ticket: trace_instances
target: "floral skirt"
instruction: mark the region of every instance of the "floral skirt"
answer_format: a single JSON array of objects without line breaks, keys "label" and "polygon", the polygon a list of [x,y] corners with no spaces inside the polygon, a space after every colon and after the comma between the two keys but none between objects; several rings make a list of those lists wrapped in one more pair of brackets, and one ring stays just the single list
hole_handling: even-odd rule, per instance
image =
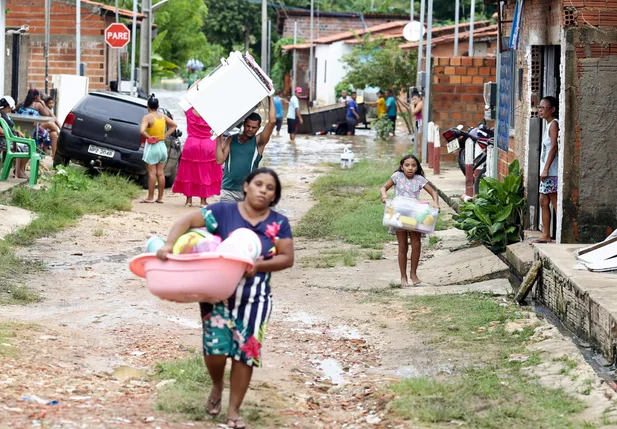
[{"label": "floral skirt", "polygon": [[540,181],[539,192],[542,194],[548,194],[557,193],[558,191],[558,177],[556,176],[548,176],[547,178],[543,179]]},{"label": "floral skirt", "polygon": [[[200,303],[200,307],[203,330],[203,350],[205,355],[223,355],[231,357],[235,360],[250,366],[261,367],[261,349],[267,327],[270,311],[265,312],[264,320],[246,320],[234,317],[226,301],[214,304]],[[271,301],[268,309],[271,310]]]}]

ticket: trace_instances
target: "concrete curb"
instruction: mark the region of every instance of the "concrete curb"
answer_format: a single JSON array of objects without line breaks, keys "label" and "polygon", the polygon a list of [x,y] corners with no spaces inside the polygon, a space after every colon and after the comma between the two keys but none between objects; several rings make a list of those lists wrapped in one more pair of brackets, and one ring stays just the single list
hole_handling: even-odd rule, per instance
[{"label": "concrete curb", "polygon": [[459,207],[460,203],[458,201],[447,195],[434,184],[433,182],[429,181],[430,186],[434,188],[438,193],[441,199],[445,201],[448,205],[450,207],[458,214],[459,212]]}]

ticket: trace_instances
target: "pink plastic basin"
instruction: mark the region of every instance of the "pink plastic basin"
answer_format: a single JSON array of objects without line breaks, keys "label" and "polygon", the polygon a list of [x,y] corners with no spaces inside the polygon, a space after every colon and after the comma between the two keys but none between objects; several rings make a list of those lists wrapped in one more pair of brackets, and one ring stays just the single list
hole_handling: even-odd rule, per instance
[{"label": "pink plastic basin", "polygon": [[219,302],[228,298],[232,295],[247,269],[251,269],[254,263],[251,259],[231,254],[213,252],[199,254],[169,255],[167,261],[160,260],[152,253],[141,254],[131,260],[129,267],[132,272],[138,276],[146,279],[148,287],[151,293],[163,299],[178,302]]}]

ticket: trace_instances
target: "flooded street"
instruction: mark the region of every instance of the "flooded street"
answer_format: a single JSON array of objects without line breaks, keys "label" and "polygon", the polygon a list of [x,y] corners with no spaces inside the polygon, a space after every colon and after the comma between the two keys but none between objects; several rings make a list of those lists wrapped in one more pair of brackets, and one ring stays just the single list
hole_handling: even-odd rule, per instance
[{"label": "flooded street", "polygon": [[[358,128],[355,136],[319,135],[298,135],[295,142],[290,142],[286,124],[284,123],[279,137],[274,133],[266,149],[262,165],[275,168],[280,167],[291,167],[323,164],[324,163],[340,163],[340,156],[345,146],[350,144],[357,160],[364,159],[399,158],[408,153],[409,149],[412,145],[411,138],[406,132],[400,136],[386,141],[377,141],[373,130]],[[178,105],[178,100],[185,93],[185,89],[175,89],[157,88],[153,90],[159,99],[162,106],[170,111],[179,127],[184,132],[183,141],[186,137],[186,121],[184,113]],[[398,123],[399,132],[403,132],[404,124]]]}]

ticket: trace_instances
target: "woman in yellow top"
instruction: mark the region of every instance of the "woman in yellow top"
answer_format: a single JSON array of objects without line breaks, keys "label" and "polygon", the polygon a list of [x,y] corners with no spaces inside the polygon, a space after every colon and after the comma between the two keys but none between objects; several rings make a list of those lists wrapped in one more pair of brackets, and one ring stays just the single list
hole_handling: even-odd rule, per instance
[{"label": "woman in yellow top", "polygon": [[378,118],[382,118],[386,113],[386,104],[385,100],[381,91],[377,92],[378,99],[375,103],[367,102],[365,103],[371,106],[375,107],[377,107],[377,116]]},{"label": "woman in yellow top", "polygon": [[158,180],[158,196],[157,203],[163,203],[163,196],[165,185],[164,167],[167,160],[168,154],[167,147],[164,140],[175,131],[176,125],[173,120],[158,111],[159,107],[159,100],[152,94],[149,98],[147,104],[149,113],[143,117],[140,129],[140,133],[146,140],[143,156],[143,160],[146,164],[146,168],[148,176],[148,197],[141,201],[145,203],[155,203],[154,196],[155,187]]}]

